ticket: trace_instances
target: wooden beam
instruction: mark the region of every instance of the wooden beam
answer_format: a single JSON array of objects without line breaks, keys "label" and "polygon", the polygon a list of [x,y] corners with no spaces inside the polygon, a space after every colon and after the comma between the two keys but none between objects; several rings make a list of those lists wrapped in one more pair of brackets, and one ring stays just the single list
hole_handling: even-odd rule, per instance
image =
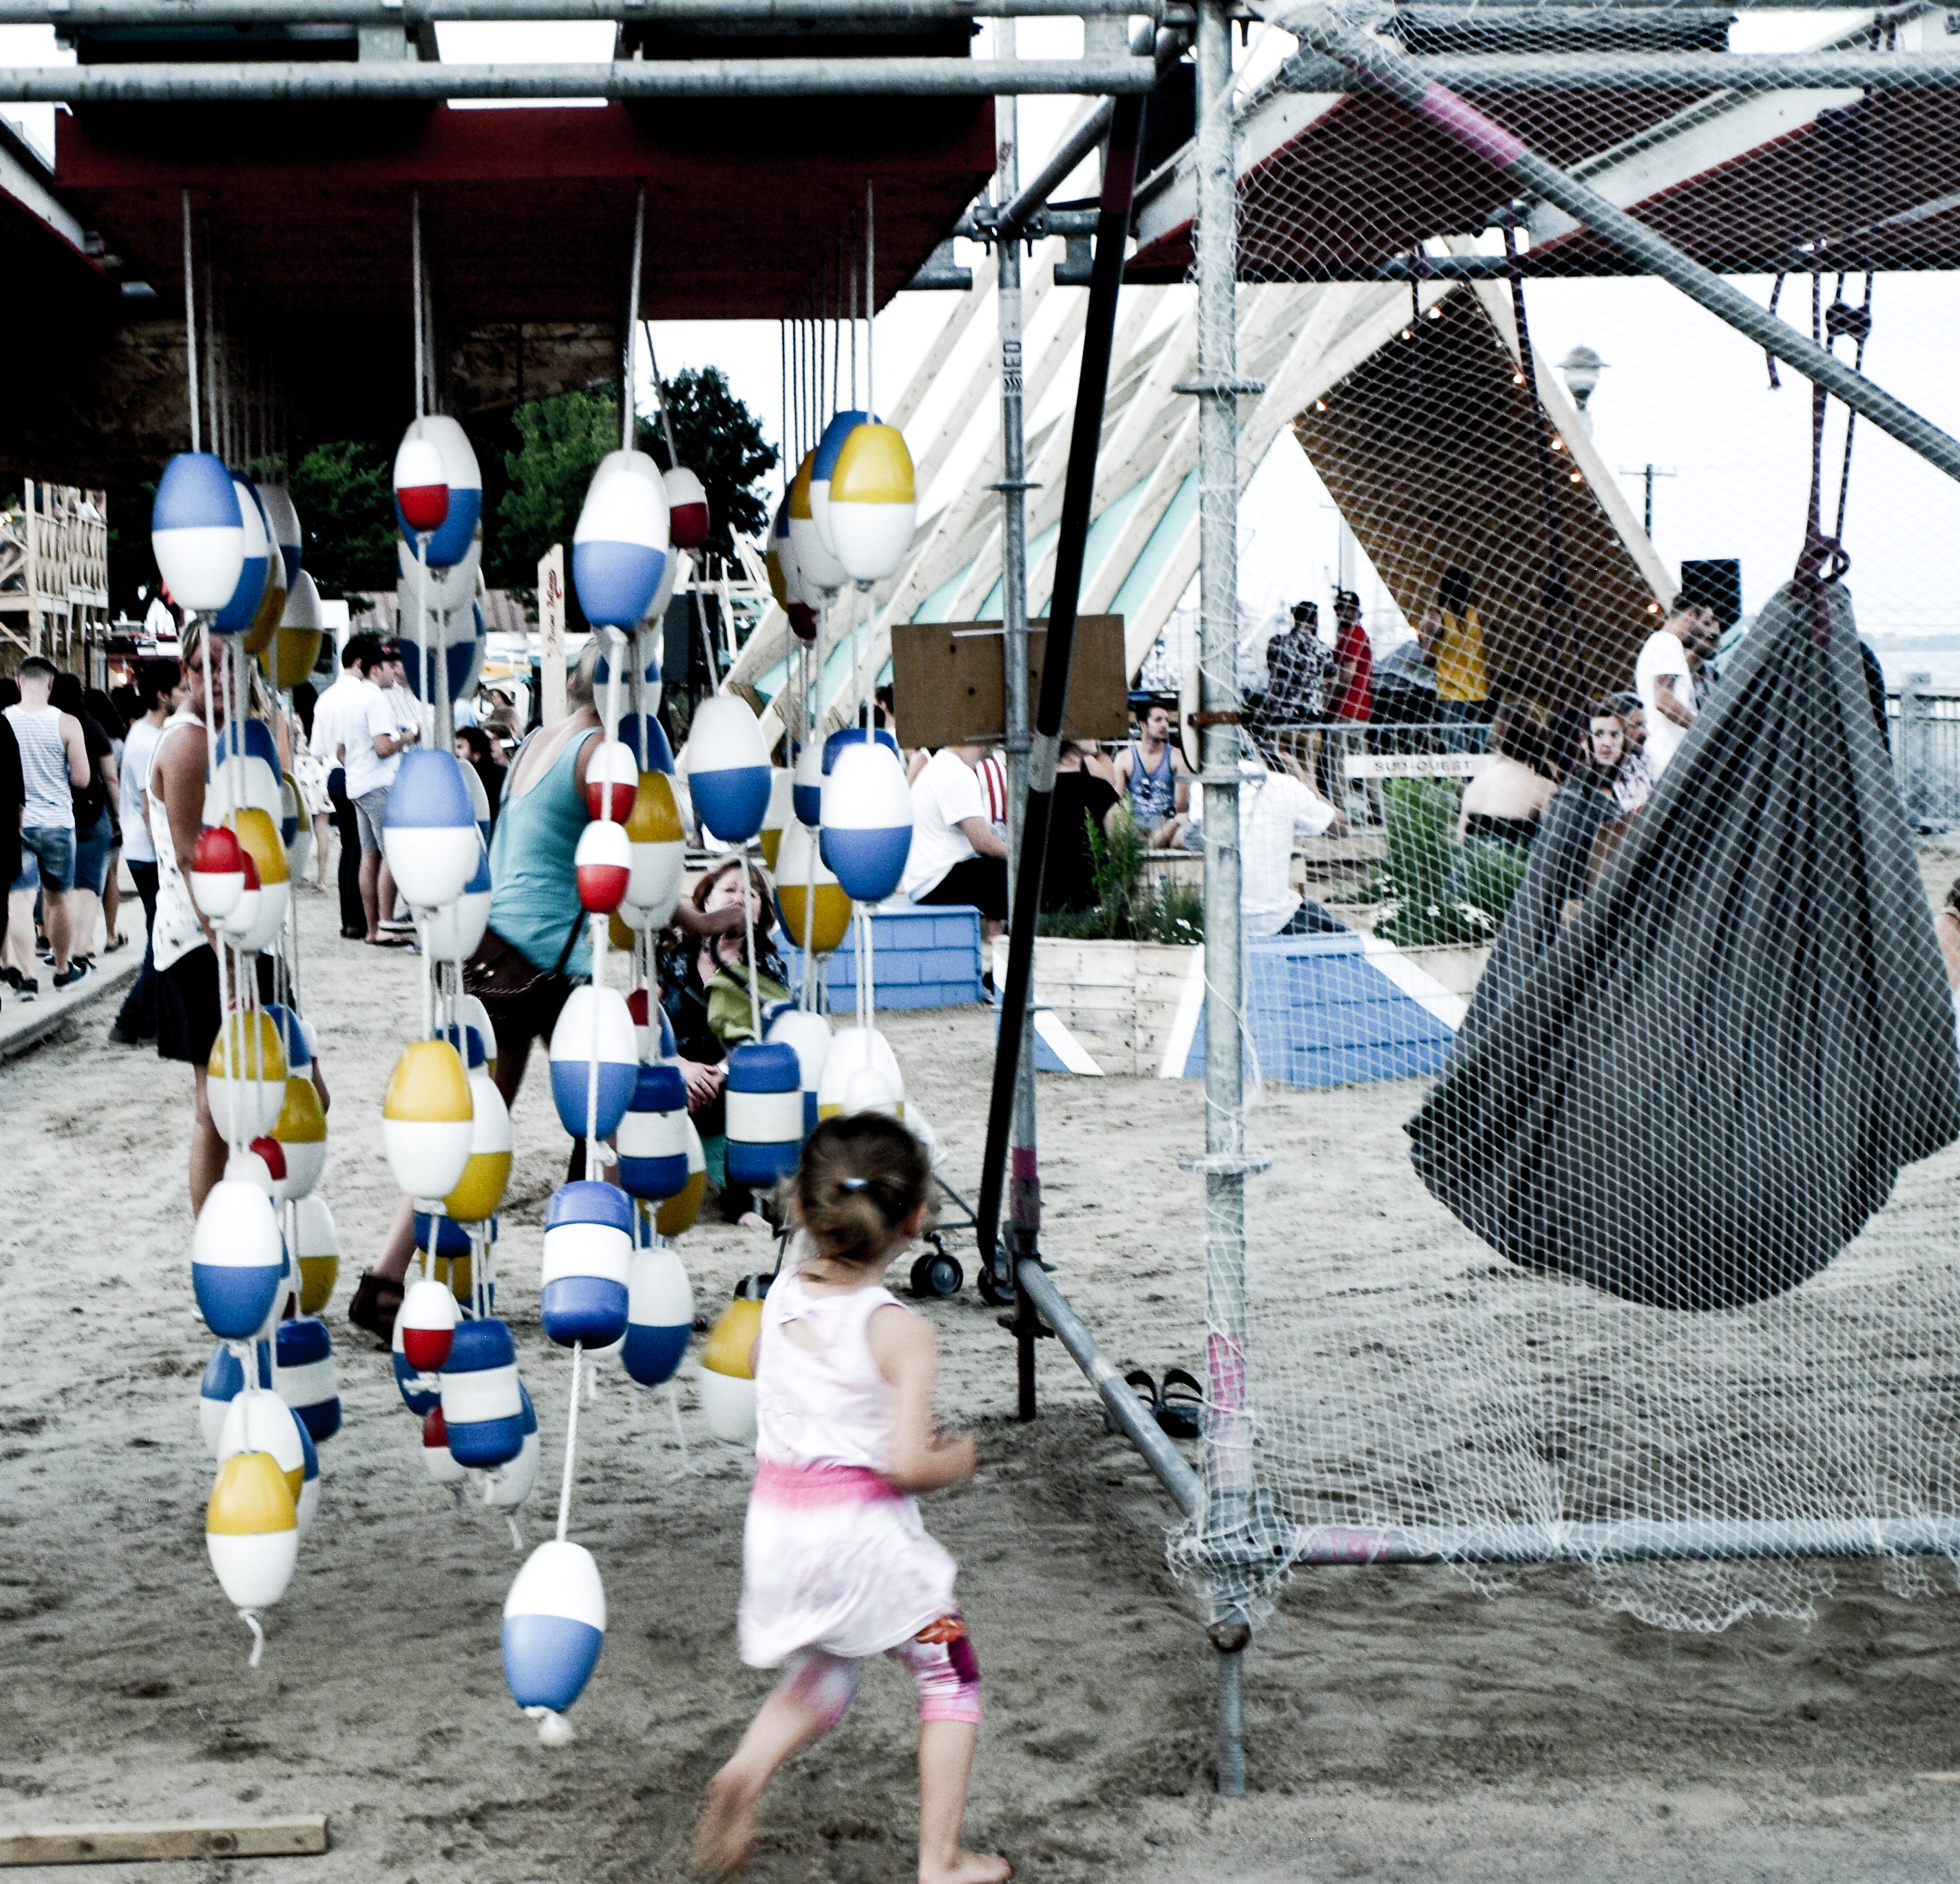
[{"label": "wooden beam", "polygon": [[326,1816],[309,1815],[283,1819],[250,1822],[221,1822],[59,1826],[0,1830],[0,1866],[316,1854],[328,1849]]}]

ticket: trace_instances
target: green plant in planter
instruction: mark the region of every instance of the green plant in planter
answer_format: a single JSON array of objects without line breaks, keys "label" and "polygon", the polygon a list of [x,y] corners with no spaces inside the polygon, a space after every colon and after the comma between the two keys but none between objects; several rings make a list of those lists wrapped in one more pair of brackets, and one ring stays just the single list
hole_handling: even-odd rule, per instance
[{"label": "green plant in planter", "polygon": [[1090,909],[1044,914],[1038,920],[1037,934],[1076,940],[1124,940],[1169,944],[1193,944],[1203,940],[1202,896],[1198,887],[1167,880],[1155,884],[1147,881],[1147,851],[1144,834],[1125,813],[1112,819],[1107,832],[1093,815],[1083,813],[1096,902]]}]

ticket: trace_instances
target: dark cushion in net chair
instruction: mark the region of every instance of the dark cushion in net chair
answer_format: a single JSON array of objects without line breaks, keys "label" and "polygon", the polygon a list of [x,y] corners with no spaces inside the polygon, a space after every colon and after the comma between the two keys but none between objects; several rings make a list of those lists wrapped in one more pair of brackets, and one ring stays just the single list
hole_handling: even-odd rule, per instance
[{"label": "dark cushion in net chair", "polygon": [[1443,1077],[1408,1126],[1415,1167],[1432,1192],[1468,1227],[1520,1266],[1569,1275],[1631,1301],[1689,1310],[1733,1307],[1783,1293],[1825,1268],[1887,1199],[1901,1170],[1960,1138],[1960,1071],[1952,1005],[1922,880],[1869,695],[1849,595],[1833,584],[1818,599],[1793,584],[1766,607],[1619,850],[1569,924],[1548,924],[1547,898],[1519,895],[1501,972],[1485,975]]}]

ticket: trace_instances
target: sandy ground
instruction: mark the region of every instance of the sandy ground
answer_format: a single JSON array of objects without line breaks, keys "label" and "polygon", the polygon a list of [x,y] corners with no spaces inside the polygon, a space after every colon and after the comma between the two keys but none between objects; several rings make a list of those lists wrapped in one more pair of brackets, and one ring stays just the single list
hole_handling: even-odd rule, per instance
[{"label": "sandy ground", "polygon": [[[0,1318],[11,1357],[0,1399],[0,1822],[40,1823],[326,1812],[333,1849],[318,1859],[99,1869],[96,1875],[437,1883],[678,1878],[698,1790],[768,1685],[734,1653],[744,1462],[684,1413],[698,1476],[682,1475],[667,1404],[612,1375],[582,1429],[573,1534],[597,1553],[611,1604],[608,1643],[568,1749],[546,1751],[508,1701],[498,1656],[498,1611],[517,1561],[500,1523],[430,1485],[382,1357],[340,1318],[393,1205],[377,1130],[381,1086],[415,1007],[414,965],[335,940],[329,904],[302,896],[309,998],[336,1095],[327,1195],[349,1252],[328,1318],[339,1346],[346,1427],[324,1450],[325,1505],[257,1673],[207,1565],[200,1530],[211,1467],[196,1435],[196,1382],[209,1348],[189,1294],[183,1170],[189,1074],[103,1042],[107,1010],[0,1071],[7,1205],[0,1213]],[[1494,1602],[1441,1570],[1319,1572],[1297,1580],[1257,1642],[1248,1674],[1251,1796],[1228,1805],[1212,1796],[1212,1656],[1163,1556],[1169,1507],[1134,1453],[1107,1435],[1074,1367],[1043,1343],[1042,1421],[1011,1424],[1012,1348],[972,1290],[926,1310],[941,1329],[952,1414],[981,1424],[982,1471],[972,1486],[931,1501],[928,1520],[960,1558],[989,1705],[969,1830],[1035,1879],[1685,1878],[1828,1879],[1960,1878],[1955,1787],[1915,1776],[1960,1769],[1960,1600],[1896,1599],[1872,1567],[1848,1569],[1812,1625],[1748,1621],[1717,1637],[1668,1636],[1596,1607],[1580,1574],[1548,1572]],[[1043,1080],[1048,1249],[1060,1281],[1121,1364],[1197,1366],[1202,1323],[1197,1181],[1175,1166],[1201,1132],[1201,1093],[1185,1082]],[[788,1772],[768,1804],[759,1879],[885,1881],[909,1877],[915,1813],[909,1696],[896,1670],[878,1670],[840,1735]],[[1382,1087],[1343,1099],[1268,1094],[1255,1131],[1277,1163],[1255,1195],[1255,1222],[1374,1235],[1385,1195],[1344,1166],[1343,1119],[1385,1141],[1413,1094]],[[536,1325],[536,1237],[565,1146],[536,1072],[516,1115],[519,1164],[505,1224],[504,1299],[551,1448],[562,1438],[566,1367]],[[887,1032],[967,1186],[977,1174],[991,1020],[977,1011],[889,1017]],[[685,1242],[704,1303],[765,1259],[761,1239],[718,1229]],[[543,1489],[523,1515],[532,1542],[548,1522]]]}]

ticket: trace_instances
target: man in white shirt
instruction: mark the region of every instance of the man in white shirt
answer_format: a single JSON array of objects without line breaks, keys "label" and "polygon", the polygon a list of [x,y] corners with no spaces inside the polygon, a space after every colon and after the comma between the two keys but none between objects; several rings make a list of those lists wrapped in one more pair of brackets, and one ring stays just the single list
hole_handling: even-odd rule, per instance
[{"label": "man in white shirt", "polygon": [[346,793],[356,808],[360,848],[360,885],[368,943],[377,946],[406,946],[406,943],[381,934],[380,918],[393,909],[394,886],[383,858],[382,838],[388,794],[399,767],[400,751],[415,741],[418,730],[402,728],[393,704],[384,690],[399,674],[399,657],[391,644],[377,641],[364,645],[356,662],[363,676],[358,700],[350,704],[337,727],[346,774]]},{"label": "man in white shirt", "polygon": [[1720,631],[1712,609],[1680,600],[1660,628],[1648,638],[1638,657],[1635,673],[1636,687],[1645,714],[1647,735],[1644,751],[1647,769],[1656,784],[1683,743],[1698,713],[1694,674],[1714,650]]},{"label": "man in white shirt", "polygon": [[972,905],[979,909],[985,934],[989,939],[1004,931],[1008,907],[1006,845],[994,830],[976,770],[989,749],[978,743],[943,746],[926,763],[912,785],[915,830],[902,887],[915,903]]},{"label": "man in white shirt", "polygon": [[143,711],[128,729],[119,767],[119,819],[123,836],[123,852],[146,915],[146,944],[143,964],[107,1036],[112,1044],[132,1045],[155,1039],[157,1028],[154,943],[148,934],[155,924],[159,867],[148,819],[147,786],[152,760],[165,724],[183,698],[181,670],[177,660],[143,660],[137,666],[134,683]]},{"label": "man in white shirt", "polygon": [[[1344,814],[1293,775],[1268,771],[1257,759],[1241,758],[1239,794],[1242,935],[1248,940],[1276,935],[1340,932],[1347,928],[1317,902],[1303,898],[1291,885],[1291,861],[1297,836],[1342,835],[1348,827]],[[1194,799],[1195,814],[1183,836],[1186,848],[1202,851],[1204,804],[1208,794],[1201,784]]]},{"label": "man in white shirt", "polygon": [[360,664],[363,649],[372,637],[351,636],[342,651],[339,679],[319,698],[315,710],[310,749],[327,769],[326,786],[340,839],[338,875],[341,934],[344,939],[360,940],[366,934],[366,921],[360,886],[361,845],[357,811],[347,791],[345,763],[341,753],[349,719],[361,700],[363,676]]}]

